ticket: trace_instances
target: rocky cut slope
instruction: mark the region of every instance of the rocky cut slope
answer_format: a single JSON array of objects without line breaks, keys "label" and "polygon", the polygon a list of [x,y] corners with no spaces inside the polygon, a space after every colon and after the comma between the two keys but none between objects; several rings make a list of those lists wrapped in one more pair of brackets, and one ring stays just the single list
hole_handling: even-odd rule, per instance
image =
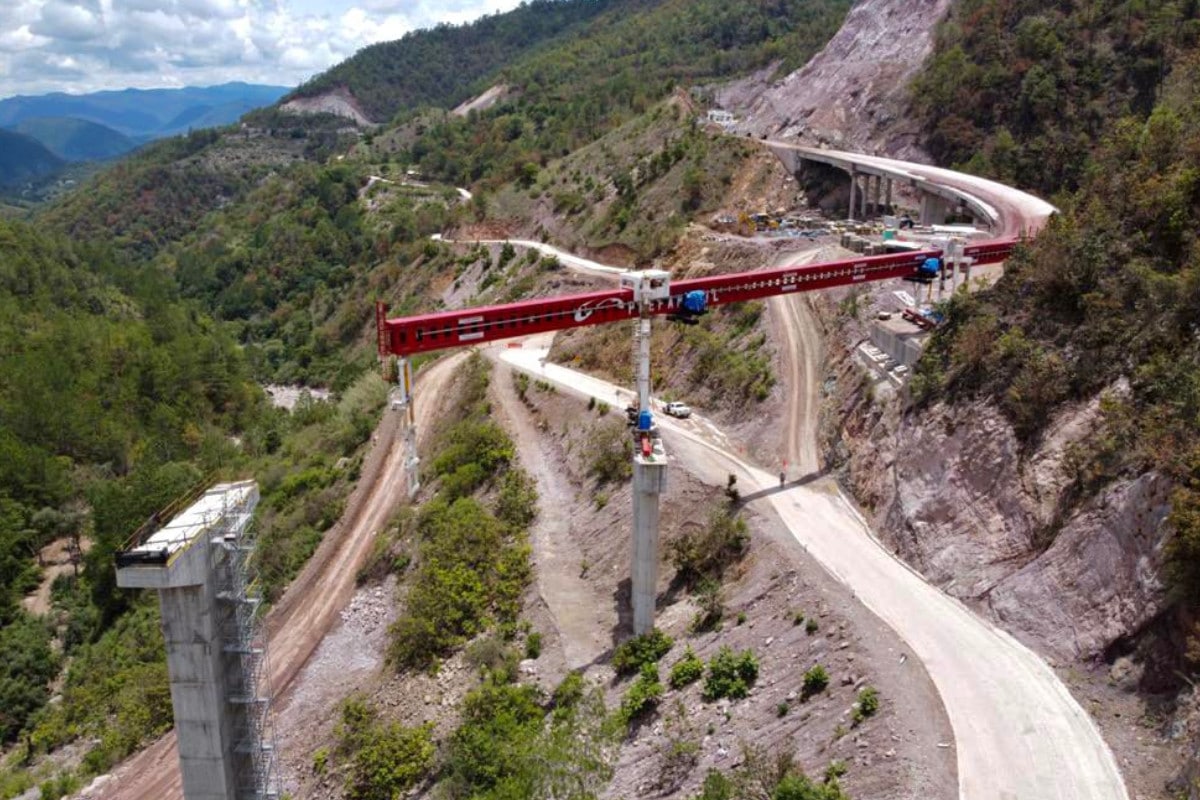
[{"label": "rocky cut slope", "polygon": [[795,137],[806,142],[828,143],[841,148],[924,161],[919,124],[904,114],[909,104],[909,85],[933,51],[935,30],[950,8],[952,0],[860,0],[849,12],[841,28],[828,44],[802,68],[774,81],[770,68],[718,90],[717,103],[739,116],[738,131],[771,138]]}]

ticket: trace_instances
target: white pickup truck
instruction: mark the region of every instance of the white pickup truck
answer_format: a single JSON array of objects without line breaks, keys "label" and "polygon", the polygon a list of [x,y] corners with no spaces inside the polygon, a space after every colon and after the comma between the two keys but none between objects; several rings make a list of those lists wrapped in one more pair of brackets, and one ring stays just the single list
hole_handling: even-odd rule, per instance
[{"label": "white pickup truck", "polygon": [[681,402],[669,402],[664,405],[663,410],[665,414],[682,419],[690,417],[692,411],[689,406]]}]

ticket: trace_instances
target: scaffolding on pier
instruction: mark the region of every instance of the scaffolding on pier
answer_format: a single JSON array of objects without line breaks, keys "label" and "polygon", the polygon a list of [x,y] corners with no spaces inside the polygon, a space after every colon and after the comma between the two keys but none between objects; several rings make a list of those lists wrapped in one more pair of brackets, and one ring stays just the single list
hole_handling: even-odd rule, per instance
[{"label": "scaffolding on pier", "polygon": [[276,763],[276,745],[271,719],[271,693],[267,640],[261,614],[262,603],[251,560],[255,545],[251,520],[254,503],[242,502],[223,509],[218,530],[213,538],[213,566],[215,571],[220,632],[227,679],[226,699],[231,727],[231,756],[238,800],[276,800],[279,796]]}]

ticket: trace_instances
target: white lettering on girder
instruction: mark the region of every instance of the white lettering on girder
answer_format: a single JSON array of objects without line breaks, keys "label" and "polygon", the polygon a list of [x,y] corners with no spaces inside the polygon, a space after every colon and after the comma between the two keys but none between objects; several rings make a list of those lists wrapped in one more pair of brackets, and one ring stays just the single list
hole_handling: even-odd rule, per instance
[{"label": "white lettering on girder", "polygon": [[625,307],[625,302],[619,298],[607,298],[592,306],[590,302],[583,304],[574,311],[574,321],[582,323],[591,317],[593,313],[607,309],[620,309]]}]

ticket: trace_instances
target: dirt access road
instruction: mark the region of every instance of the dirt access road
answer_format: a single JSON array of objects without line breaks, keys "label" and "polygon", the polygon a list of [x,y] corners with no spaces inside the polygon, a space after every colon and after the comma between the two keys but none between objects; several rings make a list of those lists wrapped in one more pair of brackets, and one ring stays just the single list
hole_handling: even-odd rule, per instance
[{"label": "dirt access road", "polygon": [[[779,351],[787,399],[784,446],[782,456],[788,465],[787,472],[790,477],[804,476],[817,471],[820,467],[817,448],[820,400],[819,393],[824,356],[821,331],[804,295],[773,297],[768,301],[776,337],[784,345]],[[782,255],[773,266],[778,267],[799,266],[837,258],[827,251],[835,248],[823,247],[817,250]]]},{"label": "dirt access road", "polygon": [[[350,497],[343,517],[325,536],[319,548],[267,617],[270,680],[277,700],[285,698],[294,679],[353,595],[357,573],[369,552],[375,536],[406,495],[402,443],[396,436],[400,415],[387,409],[374,437],[375,441],[364,462],[360,481]],[[95,797],[107,800],[183,800],[175,737],[172,731],[122,764]],[[420,394],[430,401],[416,404],[418,434],[426,432],[435,402],[465,354],[459,353],[434,363],[419,373]]]},{"label": "dirt access road", "polygon": [[[853,589],[860,600],[898,633],[921,659],[941,694],[956,738],[960,798],[995,800],[1088,798],[1128,800],[1115,760],[1093,722],[1045,663],[1034,653],[933,586],[882,547],[833,481],[823,480],[778,490],[778,477],[746,463],[689,425],[661,418],[669,453],[720,486],[729,473],[736,473],[744,497],[761,496],[754,503],[769,503],[797,540],[837,579]],[[545,361],[547,350],[506,349],[499,356],[512,366],[575,393],[607,401],[623,393],[617,386]]]}]

